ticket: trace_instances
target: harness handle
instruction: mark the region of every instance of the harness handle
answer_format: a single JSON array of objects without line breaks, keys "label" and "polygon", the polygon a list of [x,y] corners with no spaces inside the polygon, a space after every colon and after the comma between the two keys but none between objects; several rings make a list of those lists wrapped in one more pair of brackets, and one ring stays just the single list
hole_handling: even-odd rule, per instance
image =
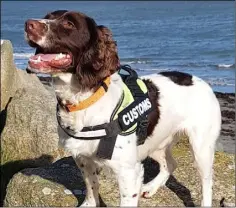
[{"label": "harness handle", "polygon": [[[125,75],[126,79],[133,78],[137,79],[138,77],[138,75],[136,71],[132,69],[129,65],[122,65],[120,68],[118,73],[123,77],[124,77]],[[128,76],[127,74],[122,74],[121,71],[122,69],[127,72],[128,72]]]},{"label": "harness handle", "polygon": [[[122,79],[126,85],[127,85],[131,92],[131,93],[135,99],[137,99],[141,97],[143,97],[143,92],[140,88],[137,83],[138,75],[136,71],[132,69],[129,65],[122,65],[119,71],[119,73],[122,78]],[[121,70],[123,70],[127,72],[129,74],[123,74],[122,75]]]}]

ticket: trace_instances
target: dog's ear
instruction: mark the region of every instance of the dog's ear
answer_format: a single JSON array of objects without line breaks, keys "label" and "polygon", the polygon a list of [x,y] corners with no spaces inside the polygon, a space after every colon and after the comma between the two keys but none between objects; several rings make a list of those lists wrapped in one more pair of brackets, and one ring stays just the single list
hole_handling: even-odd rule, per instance
[{"label": "dog's ear", "polygon": [[119,65],[119,60],[117,50],[116,43],[113,39],[111,30],[110,30],[106,27],[102,25],[98,26],[97,25],[97,30],[98,38],[96,47],[97,55],[97,56],[93,63],[93,68],[96,70],[106,70],[110,71],[111,74],[115,72],[117,69]]},{"label": "dog's ear", "polygon": [[51,12],[47,14],[47,15],[42,18],[44,19],[56,19],[61,16],[65,13],[69,11],[67,10],[57,10],[52,12]]},{"label": "dog's ear", "polygon": [[98,31],[100,36],[100,38],[104,40],[104,42],[113,42],[112,34],[111,30],[110,30],[106,27],[102,25],[98,25],[100,26],[97,26]]},{"label": "dog's ear", "polygon": [[79,81],[82,86],[89,86],[90,88],[97,85],[105,78],[117,71],[120,64],[117,52],[116,43],[112,37],[112,33],[107,27],[103,26],[97,26],[95,22],[92,18],[86,17],[87,26],[89,34],[89,40],[82,52],[82,56],[78,57],[78,63],[76,67],[76,74]]}]

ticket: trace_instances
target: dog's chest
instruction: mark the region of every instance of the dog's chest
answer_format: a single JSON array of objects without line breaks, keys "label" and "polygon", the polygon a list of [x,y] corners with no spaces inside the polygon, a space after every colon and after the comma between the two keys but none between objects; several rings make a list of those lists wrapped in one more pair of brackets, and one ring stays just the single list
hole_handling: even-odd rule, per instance
[{"label": "dog's chest", "polygon": [[[81,156],[92,158],[95,160],[101,161],[101,158],[97,157],[97,153],[99,145],[100,140],[81,140],[75,139],[66,135],[64,131],[59,127],[58,132],[59,132],[59,136],[60,144],[64,147],[66,151],[70,152],[74,158]],[[125,161],[129,163],[135,161],[137,156],[137,142],[136,144],[137,138],[134,132],[133,134],[126,136],[124,136],[118,135],[116,141],[112,156],[113,161],[114,160],[120,160]]]},{"label": "dog's chest", "polygon": [[70,137],[67,135],[66,135],[64,131],[59,127],[58,130],[59,135],[59,139],[60,145],[62,145],[65,150],[71,153],[73,157],[76,157],[80,155],[91,157],[95,156],[96,150],[98,146],[99,140],[80,140]]}]

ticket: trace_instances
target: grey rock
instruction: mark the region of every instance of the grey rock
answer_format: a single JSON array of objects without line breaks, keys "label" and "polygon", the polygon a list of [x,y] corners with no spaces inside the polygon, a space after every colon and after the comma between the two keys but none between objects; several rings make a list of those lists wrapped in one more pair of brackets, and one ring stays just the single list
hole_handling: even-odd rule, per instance
[{"label": "grey rock", "polygon": [[[10,84],[16,87],[15,91],[11,96],[11,100],[8,104],[6,111],[5,124],[1,136],[1,149],[2,157],[1,164],[12,161],[34,159],[41,157],[43,155],[49,155],[53,156],[53,162],[59,158],[62,152],[58,152],[58,137],[56,115],[56,99],[52,92],[47,90],[35,74],[27,74],[25,71],[16,69],[12,63],[13,59],[11,57],[12,51],[8,41],[4,49],[2,49],[2,55],[7,54],[8,58],[2,58],[3,62],[2,64],[3,68],[2,71],[9,72],[5,74],[6,80],[4,80],[5,85],[4,90],[8,85],[8,80],[12,80],[7,76],[13,75],[17,77],[17,81]],[[5,40],[3,44],[4,47]]]},{"label": "grey rock", "polygon": [[41,207],[68,207],[66,206],[74,207],[82,203],[84,199],[85,195],[85,186],[81,174],[74,162],[74,160],[70,157],[59,160],[48,167],[32,168],[25,169],[15,175],[11,181],[8,186],[7,193],[5,200],[4,206],[11,206],[9,207],[17,206],[28,207],[26,206]]},{"label": "grey rock", "polygon": [[[8,186],[4,206],[17,206],[26,207],[30,206],[37,207],[64,207],[68,206],[72,207],[79,206],[83,201],[86,193],[86,189],[80,172],[71,156],[60,160],[46,167],[32,168],[25,169],[14,175]],[[149,207],[153,206],[157,207],[176,206],[180,207],[187,206],[199,206],[201,201],[201,196],[200,179],[197,171],[194,169],[190,151],[185,151],[188,149],[185,143],[179,143],[177,147],[173,149],[174,156],[178,164],[178,168],[168,180],[165,187],[160,188],[157,193],[152,198],[148,199],[141,198],[139,207]],[[235,189],[231,188],[235,183],[235,170],[230,169],[227,164],[233,164],[234,158],[234,154],[229,154],[217,152],[216,154],[214,166],[213,207],[218,207],[223,196],[228,205],[235,205]],[[108,175],[106,171],[102,170],[99,175],[99,192],[101,195],[101,206],[119,206],[119,193],[118,184],[116,179]],[[144,179],[147,183],[154,175],[158,174],[159,166],[150,159],[144,161],[145,174]]]},{"label": "grey rock", "polygon": [[59,139],[57,130],[56,109],[56,99],[53,92],[46,89],[35,74],[27,74],[25,70],[16,69],[13,60],[12,44],[8,41],[3,41],[1,51],[1,102],[1,112],[0,117],[1,123],[0,127],[1,137],[1,172],[2,176],[1,183],[1,203],[3,199],[6,186],[12,175],[23,168],[43,166],[51,163],[67,155],[62,149],[58,147],[58,143]]},{"label": "grey rock", "polygon": [[2,111],[5,107],[10,97],[13,96],[17,88],[17,84],[16,86],[17,80],[17,74],[15,68],[15,66],[13,60],[13,50],[11,42],[7,40],[2,40],[1,43],[1,109]]}]

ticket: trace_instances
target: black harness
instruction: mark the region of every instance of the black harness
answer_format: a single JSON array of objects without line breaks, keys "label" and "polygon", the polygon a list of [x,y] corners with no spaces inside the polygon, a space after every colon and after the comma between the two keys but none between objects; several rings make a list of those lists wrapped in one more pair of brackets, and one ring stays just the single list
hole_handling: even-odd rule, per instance
[{"label": "black harness", "polygon": [[[64,127],[61,123],[61,119],[59,115],[59,105],[63,107],[58,99],[57,112],[57,116],[58,124],[67,135],[75,139],[86,140],[95,140],[100,139],[100,140],[97,152],[97,157],[105,159],[111,159],[117,137],[119,135],[125,135],[121,133],[125,131],[137,123],[137,127],[135,131],[128,133],[130,134],[136,132],[138,139],[138,145],[143,144],[147,136],[148,119],[147,118],[148,114],[154,109],[153,106],[149,106],[149,108],[140,115],[127,125],[125,124],[123,119],[127,112],[131,111],[139,104],[143,102],[147,102],[151,103],[149,99],[148,93],[143,93],[138,84],[137,83],[138,76],[136,72],[129,67],[131,66],[125,65],[120,67],[119,74],[123,81],[128,87],[132,94],[134,101],[118,114],[118,118],[109,122],[110,123],[105,123],[100,125],[84,127],[79,133],[79,136],[76,136],[76,132],[68,127]],[[106,91],[107,91],[107,86],[102,85]],[[92,132],[96,134],[96,136],[91,136]],[[100,136],[98,136],[98,132],[102,132]],[[89,137],[86,136],[86,133],[89,133]],[[123,95],[121,99],[123,101]]]}]

